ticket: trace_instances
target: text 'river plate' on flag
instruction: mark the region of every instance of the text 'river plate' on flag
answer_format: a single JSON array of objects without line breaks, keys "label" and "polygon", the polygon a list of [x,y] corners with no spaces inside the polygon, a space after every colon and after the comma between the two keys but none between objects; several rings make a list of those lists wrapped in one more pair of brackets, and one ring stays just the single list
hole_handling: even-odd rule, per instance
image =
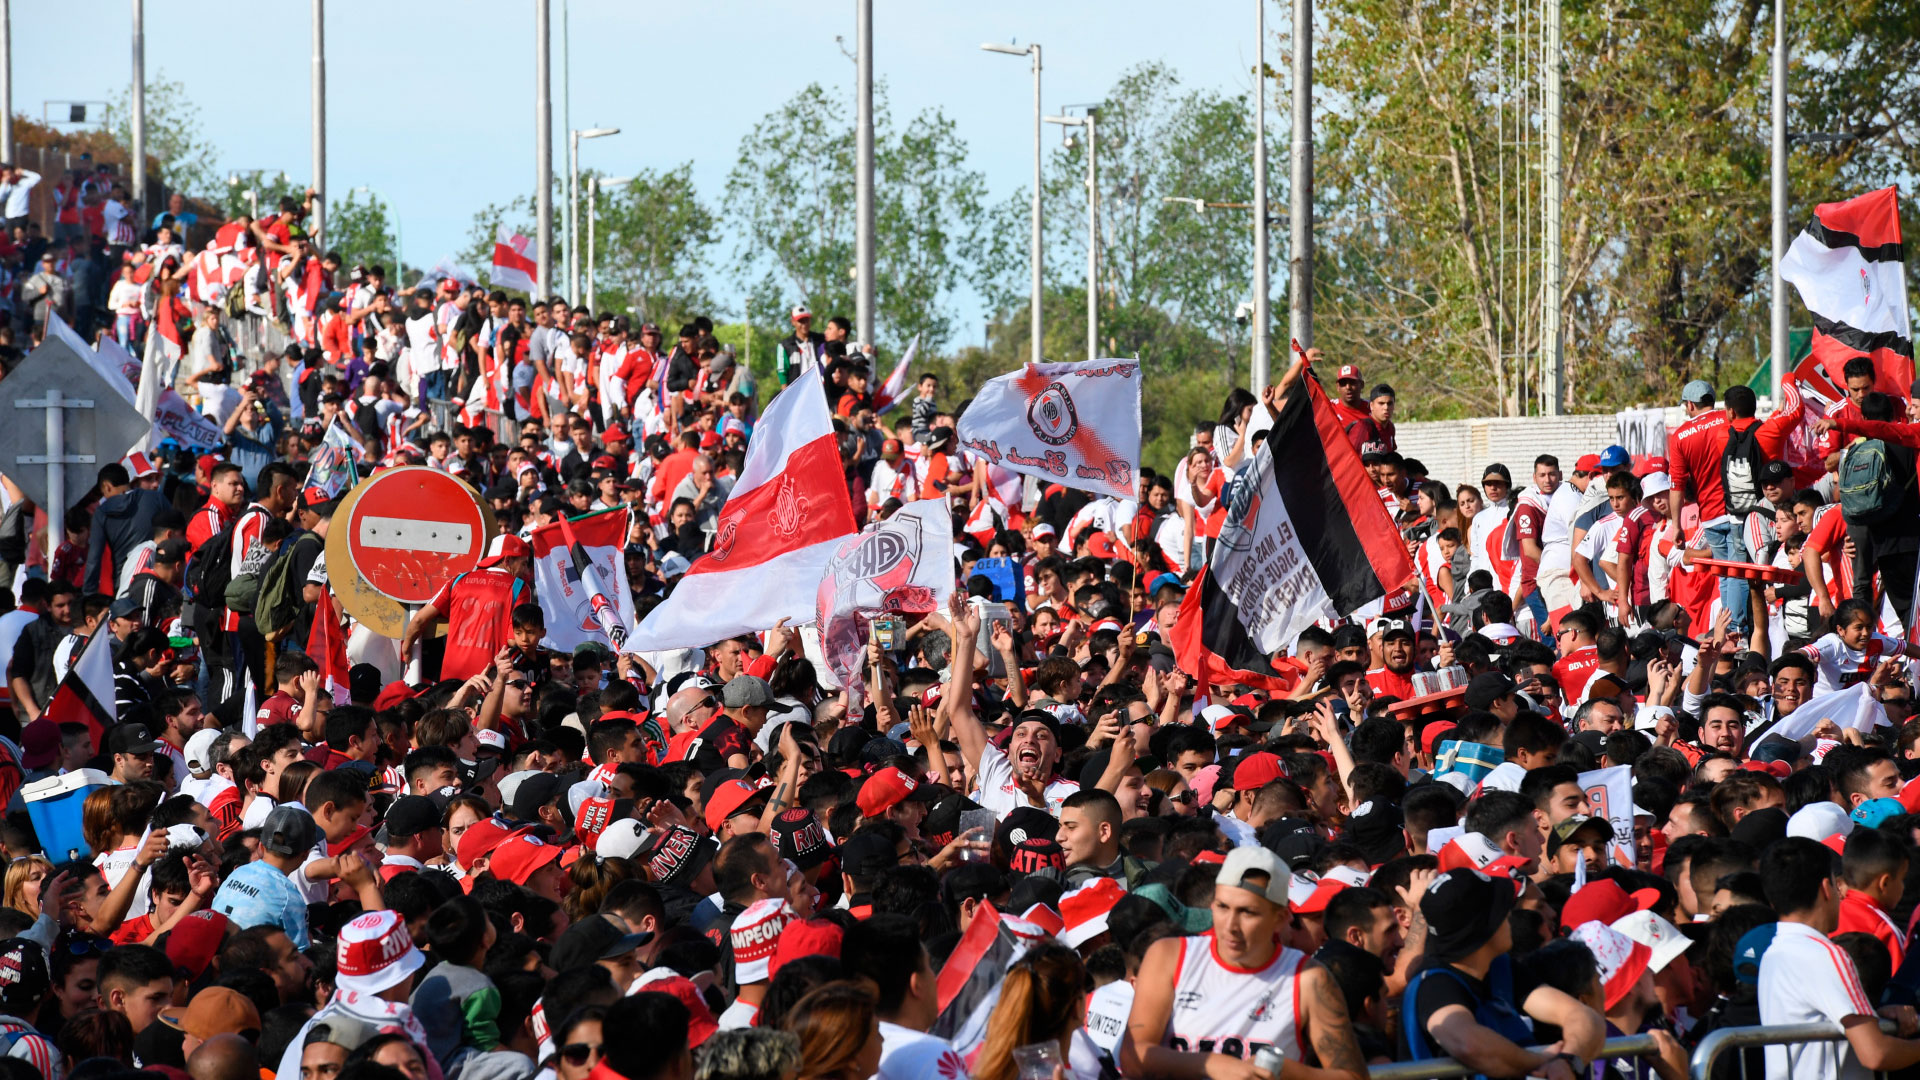
[{"label": "text 'river plate' on flag", "polygon": [[1227,489],[1228,513],[1212,556],[1196,587],[1188,591],[1171,638],[1182,668],[1215,685],[1240,682],[1268,685],[1292,682],[1292,673],[1275,670],[1268,659],[1294,642],[1300,632],[1317,621],[1346,616],[1409,582],[1414,573],[1409,556],[1322,389],[1312,378],[1301,378],[1286,392],[1264,447]]},{"label": "text 'river plate' on flag", "polygon": [[1140,369],[1136,361],[1109,359],[1066,363],[1029,363],[1021,370],[991,380],[982,387],[959,420],[956,435],[963,446],[997,466],[1071,488],[1124,499],[1137,498],[1136,474],[1141,442]]}]

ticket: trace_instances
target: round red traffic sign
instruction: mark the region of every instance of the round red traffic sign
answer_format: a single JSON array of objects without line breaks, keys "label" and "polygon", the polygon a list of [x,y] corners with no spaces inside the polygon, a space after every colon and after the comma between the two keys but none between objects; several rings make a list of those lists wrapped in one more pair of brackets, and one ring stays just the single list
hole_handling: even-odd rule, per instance
[{"label": "round red traffic sign", "polygon": [[473,490],[456,478],[426,466],[412,466],[382,471],[358,487],[342,521],[335,522],[335,528],[345,527],[348,553],[359,576],[376,591],[404,605],[426,604],[450,579],[473,570],[484,554],[488,531],[485,511]]}]

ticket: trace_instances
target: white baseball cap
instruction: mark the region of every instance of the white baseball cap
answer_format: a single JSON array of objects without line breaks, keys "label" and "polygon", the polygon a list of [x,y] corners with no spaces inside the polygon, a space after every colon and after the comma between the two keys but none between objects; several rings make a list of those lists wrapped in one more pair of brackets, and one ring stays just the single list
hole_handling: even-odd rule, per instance
[{"label": "white baseball cap", "polygon": [[521,770],[510,774],[498,781],[498,789],[500,793],[500,806],[507,806],[511,804],[519,786],[531,777],[541,774],[542,770]]},{"label": "white baseball cap", "polygon": [[188,768],[195,773],[210,773],[213,768],[212,756],[214,747],[224,733],[220,728],[209,728],[197,732],[187,740],[184,750],[184,757]]},{"label": "white baseball cap", "polygon": [[1643,478],[1641,484],[1643,498],[1662,493],[1670,492],[1673,487],[1671,480],[1668,474],[1664,472],[1654,472]]},{"label": "white baseball cap", "polygon": [[609,823],[599,836],[595,845],[595,853],[601,858],[634,858],[651,838],[651,832],[644,823],[632,818],[624,818]]}]

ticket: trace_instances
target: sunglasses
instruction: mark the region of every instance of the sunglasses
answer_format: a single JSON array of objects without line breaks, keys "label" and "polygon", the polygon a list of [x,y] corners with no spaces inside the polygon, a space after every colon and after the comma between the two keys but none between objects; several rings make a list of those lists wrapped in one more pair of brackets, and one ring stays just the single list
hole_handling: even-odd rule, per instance
[{"label": "sunglasses", "polygon": [[508,682],[506,686],[516,689],[528,689],[533,685],[530,680],[524,679],[516,679]]},{"label": "sunglasses", "polygon": [[1197,794],[1190,790],[1176,795],[1169,795],[1165,797],[1170,801],[1182,805],[1190,805],[1197,802]]},{"label": "sunglasses", "polygon": [[585,1043],[570,1043],[560,1048],[559,1053],[561,1057],[571,1065],[580,1066],[601,1056],[601,1044]]},{"label": "sunglasses", "polygon": [[112,944],[108,939],[89,936],[75,936],[66,942],[65,949],[70,955],[83,957],[91,955],[104,954]]}]

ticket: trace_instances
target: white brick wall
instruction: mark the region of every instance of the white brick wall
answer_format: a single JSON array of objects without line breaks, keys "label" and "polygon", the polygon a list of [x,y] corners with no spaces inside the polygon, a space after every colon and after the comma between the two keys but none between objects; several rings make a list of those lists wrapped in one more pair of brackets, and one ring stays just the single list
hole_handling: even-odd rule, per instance
[{"label": "white brick wall", "polygon": [[[1398,423],[1396,433],[1399,453],[1424,463],[1431,477],[1455,487],[1462,483],[1478,484],[1485,466],[1496,461],[1507,465],[1517,485],[1527,483],[1535,457],[1551,453],[1559,459],[1563,471],[1570,471],[1575,460],[1584,454],[1595,453],[1621,440],[1619,418],[1614,413],[1550,417],[1484,418],[1450,421]],[[1680,408],[1665,409],[1668,431],[1682,420]]]}]

